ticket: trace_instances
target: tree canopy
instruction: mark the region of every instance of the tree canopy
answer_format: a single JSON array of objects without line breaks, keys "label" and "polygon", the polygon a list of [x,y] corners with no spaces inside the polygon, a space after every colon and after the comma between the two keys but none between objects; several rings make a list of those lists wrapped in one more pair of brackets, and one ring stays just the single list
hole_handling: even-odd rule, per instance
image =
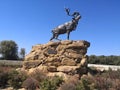
[{"label": "tree canopy", "polygon": [[1,54],[3,59],[10,60],[14,60],[18,59],[18,46],[14,41],[10,40],[3,40],[5,41],[1,41],[0,44],[0,54]]},{"label": "tree canopy", "polygon": [[120,65],[120,56],[111,55],[109,56],[103,56],[105,55],[98,56],[94,55],[90,55],[89,58],[88,63],[93,64],[99,64],[112,65]]},{"label": "tree canopy", "polygon": [[26,51],[25,53],[25,48],[21,48],[20,51],[21,59],[24,59],[25,55]]}]

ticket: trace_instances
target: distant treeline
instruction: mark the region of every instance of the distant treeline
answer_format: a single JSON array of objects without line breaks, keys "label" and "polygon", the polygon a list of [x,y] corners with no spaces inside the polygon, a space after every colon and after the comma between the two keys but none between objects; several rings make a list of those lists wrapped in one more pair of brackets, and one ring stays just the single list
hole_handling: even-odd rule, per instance
[{"label": "distant treeline", "polygon": [[108,56],[100,55],[102,56],[90,55],[89,58],[88,63],[93,64],[99,64],[112,65],[120,65],[120,56],[116,56],[112,55]]}]

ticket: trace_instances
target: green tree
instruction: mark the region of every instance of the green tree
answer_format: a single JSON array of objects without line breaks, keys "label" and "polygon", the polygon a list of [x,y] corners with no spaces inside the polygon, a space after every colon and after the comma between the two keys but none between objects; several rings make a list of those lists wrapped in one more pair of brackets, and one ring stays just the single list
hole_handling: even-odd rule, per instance
[{"label": "green tree", "polygon": [[25,53],[25,48],[21,48],[20,51],[21,58],[24,59],[25,55],[26,51]]},{"label": "green tree", "polygon": [[5,41],[1,41],[0,44],[0,54],[2,55],[3,59],[10,60],[14,60],[18,59],[18,47],[16,43],[14,41],[10,40],[3,40]]},{"label": "green tree", "polygon": [[90,55],[89,58],[88,63],[95,64],[99,64],[112,65],[120,65],[120,56],[110,55],[111,56],[106,56],[102,55],[100,56]]}]

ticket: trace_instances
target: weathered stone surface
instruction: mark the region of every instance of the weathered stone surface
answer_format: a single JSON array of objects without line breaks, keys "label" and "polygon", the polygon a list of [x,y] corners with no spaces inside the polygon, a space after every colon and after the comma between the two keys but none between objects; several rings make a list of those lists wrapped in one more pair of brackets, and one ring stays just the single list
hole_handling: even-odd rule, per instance
[{"label": "weathered stone surface", "polygon": [[67,58],[63,58],[61,63],[62,65],[71,66],[75,66],[76,65],[76,61],[72,59]]},{"label": "weathered stone surface", "polygon": [[66,41],[61,41],[61,44],[64,45],[72,44],[73,41],[69,40],[64,40]]},{"label": "weathered stone surface", "polygon": [[49,42],[45,45],[48,46],[56,46],[60,44],[62,42],[51,42],[53,41]]},{"label": "weathered stone surface", "polygon": [[24,61],[23,66],[26,70],[27,69],[38,67],[42,62],[43,61],[37,60],[33,60],[35,61],[31,60],[29,61]]},{"label": "weathered stone surface", "polygon": [[65,80],[69,79],[70,77],[71,76],[67,74],[62,72],[52,72],[54,73],[49,72],[47,75],[47,76],[52,77],[57,76],[61,77]]},{"label": "weathered stone surface", "polygon": [[82,55],[81,54],[73,53],[69,52],[71,53],[67,53],[65,54],[67,58],[68,57],[74,59],[78,58],[82,58]]},{"label": "weathered stone surface", "polygon": [[89,58],[85,57],[83,58],[82,59],[80,64],[82,65],[80,66],[87,66],[87,59]]},{"label": "weathered stone surface", "polygon": [[32,71],[33,73],[36,69],[49,74],[48,75],[48,76],[52,76],[56,75],[66,77],[64,78],[69,78],[67,77],[77,74],[75,75],[80,75],[86,73],[87,71],[87,59],[88,59],[86,55],[88,47],[90,46],[90,43],[86,41],[82,40],[80,41],[64,40],[66,41],[52,42],[53,41],[46,43],[48,44],[41,44],[33,46],[31,51],[27,56],[26,54],[25,60],[23,64],[23,67],[31,73]]},{"label": "weathered stone surface", "polygon": [[59,62],[60,60],[60,58],[58,57],[48,57],[46,62]]},{"label": "weathered stone surface", "polygon": [[29,75],[33,73],[35,73],[39,71],[46,73],[48,73],[48,67],[46,66],[37,66],[39,67],[31,68],[29,69],[28,72]]},{"label": "weathered stone surface", "polygon": [[71,73],[75,72],[74,73],[76,72],[77,74],[77,68],[78,70],[79,66],[59,66],[57,69],[57,71],[67,73],[73,72]]},{"label": "weathered stone surface", "polygon": [[48,66],[45,66],[41,65],[41,66],[36,67],[36,69],[43,72],[48,73]]},{"label": "weathered stone surface", "polygon": [[51,72],[57,72],[57,67],[55,66],[48,66],[48,71]]}]

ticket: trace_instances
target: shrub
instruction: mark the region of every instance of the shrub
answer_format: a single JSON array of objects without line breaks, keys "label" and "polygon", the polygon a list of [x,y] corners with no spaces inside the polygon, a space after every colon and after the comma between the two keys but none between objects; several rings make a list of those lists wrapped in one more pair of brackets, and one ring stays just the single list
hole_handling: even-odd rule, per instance
[{"label": "shrub", "polygon": [[84,88],[79,90],[90,90],[89,83],[88,79],[82,78],[80,84],[80,86],[83,86],[80,88]]},{"label": "shrub", "polygon": [[8,84],[9,76],[9,72],[13,69],[10,67],[0,66],[0,88],[5,88]]},{"label": "shrub", "polygon": [[120,70],[114,71],[113,72],[110,68],[104,75],[107,75],[105,77],[107,78],[108,77],[112,79],[120,79]]},{"label": "shrub", "polygon": [[76,90],[94,90],[93,82],[93,78],[91,77],[85,76],[84,75],[76,86]]},{"label": "shrub", "polygon": [[40,86],[41,90],[53,90],[53,88],[51,84],[50,80],[46,79],[44,81],[40,83]]},{"label": "shrub", "polygon": [[59,85],[63,82],[63,79],[61,77],[55,76],[54,77],[46,79],[40,83],[40,90],[56,90]]},{"label": "shrub", "polygon": [[56,88],[63,82],[63,78],[58,76],[55,76],[50,79],[50,80],[53,85],[54,86],[58,86]]},{"label": "shrub", "polygon": [[103,89],[108,90],[110,89],[111,90],[120,90],[120,86],[119,88],[120,84],[120,71],[119,70],[117,71],[112,71],[110,68],[110,70],[105,72],[100,75],[96,75],[94,78],[95,87],[96,89],[105,90]]},{"label": "shrub", "polygon": [[[76,90],[76,86],[74,84],[70,83],[65,83],[63,84],[62,84],[58,90]],[[82,89],[81,88],[81,90],[82,90]]]},{"label": "shrub", "polygon": [[7,72],[3,72],[3,74],[1,71],[0,76],[0,86],[1,88],[5,88],[6,86],[7,84],[8,86],[9,74]]},{"label": "shrub", "polygon": [[104,78],[106,77],[97,76],[99,77],[95,77],[95,83],[94,81],[95,85],[95,88],[101,90],[109,90],[110,87],[111,89],[112,84],[109,78]]},{"label": "shrub", "polygon": [[112,82],[112,86],[113,90],[115,89],[116,90],[120,90],[120,79],[116,79]]},{"label": "shrub", "polygon": [[23,87],[28,90],[37,90],[35,89],[39,88],[39,82],[35,79],[31,77],[29,77],[23,82],[22,87]]},{"label": "shrub", "polygon": [[66,81],[61,85],[60,86],[58,90],[76,90],[76,87],[79,81],[79,79],[78,78],[73,76],[74,77],[69,77],[71,78]]},{"label": "shrub", "polygon": [[27,76],[23,74],[22,74],[19,72],[15,70],[13,70],[10,74],[10,76],[9,85],[15,89],[21,88],[23,82],[26,78]]},{"label": "shrub", "polygon": [[76,87],[77,88],[73,90],[85,90],[85,88],[82,82],[79,82]]},{"label": "shrub", "polygon": [[73,78],[71,78],[66,82],[61,85],[58,90],[120,90],[120,70],[116,71],[108,70],[110,71],[108,71],[101,73],[97,73],[97,75],[91,76],[81,76],[83,77],[79,80],[80,79],[76,80],[73,76]]}]

